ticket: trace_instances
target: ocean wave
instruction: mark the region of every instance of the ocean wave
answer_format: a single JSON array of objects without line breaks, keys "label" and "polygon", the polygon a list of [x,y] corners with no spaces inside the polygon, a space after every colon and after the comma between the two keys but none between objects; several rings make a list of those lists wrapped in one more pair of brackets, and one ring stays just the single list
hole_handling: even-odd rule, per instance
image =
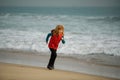
[{"label": "ocean wave", "polygon": [[[114,39],[110,39],[112,38],[105,36],[107,37],[102,36],[102,38],[100,35],[94,36],[94,38],[88,34],[86,35],[87,34],[82,35],[84,34],[76,34],[66,33],[65,37],[66,43],[65,45],[64,45],[60,43],[58,51],[58,53],[63,53],[67,55],[72,54],[83,54],[83,55],[87,54],[96,53],[96,54],[103,53],[113,55],[120,55],[120,48],[119,43],[120,45],[119,37]],[[14,30],[16,31],[10,30],[0,30],[0,32],[3,34],[0,34],[0,48],[8,48],[24,50],[28,50],[40,52],[48,52],[49,54],[49,51],[45,42],[45,38],[47,34],[48,33],[29,31],[18,31]]]},{"label": "ocean wave", "polygon": [[92,17],[88,18],[88,21],[103,21],[112,22],[116,22],[120,21],[120,16],[111,16],[113,17],[109,16],[110,17],[107,16],[105,17],[94,17],[90,18]]},{"label": "ocean wave", "polygon": [[[110,17],[102,16],[104,17],[98,16],[88,16],[68,15],[51,15],[24,13],[7,13],[5,14],[0,14],[0,48],[7,48],[20,49],[35,50],[41,52],[49,52],[49,50],[45,42],[45,38],[46,36],[50,31],[52,29],[58,24],[62,23],[65,27],[65,36],[66,44],[64,45],[60,44],[60,46],[58,52],[58,53],[71,54],[79,54],[102,53],[109,54],[120,55],[120,42],[120,38],[119,33],[120,35],[120,29],[119,24],[120,26],[119,20],[120,22],[120,17]],[[117,23],[112,23],[114,22],[119,22]],[[111,24],[107,23],[110,22],[111,22]],[[95,22],[98,21],[97,23]]]},{"label": "ocean wave", "polygon": [[2,17],[6,18],[11,16],[15,17],[13,16],[20,17],[29,17],[36,18],[41,19],[39,18],[43,19],[43,18],[47,19],[52,18],[57,19],[61,18],[59,19],[68,19],[72,20],[70,19],[78,20],[82,20],[95,21],[120,21],[120,16],[87,16],[73,15],[47,15],[35,13],[0,13],[0,17]]}]

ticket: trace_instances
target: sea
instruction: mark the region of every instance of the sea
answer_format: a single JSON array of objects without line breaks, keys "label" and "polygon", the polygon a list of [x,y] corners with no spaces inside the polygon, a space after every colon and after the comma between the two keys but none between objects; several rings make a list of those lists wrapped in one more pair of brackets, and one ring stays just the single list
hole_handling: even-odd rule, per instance
[{"label": "sea", "polygon": [[0,48],[3,49],[10,49],[23,50],[39,52],[48,53],[49,55],[50,51],[46,43],[46,38],[47,34],[51,32],[51,30],[55,28],[57,26],[56,25],[60,24],[64,25],[65,31],[65,36],[64,36],[66,43],[64,44],[63,45],[60,41],[59,47],[57,51],[58,54],[63,54],[67,55],[74,54],[82,55],[97,54],[107,54],[111,55],[120,56],[120,7],[0,7]]}]

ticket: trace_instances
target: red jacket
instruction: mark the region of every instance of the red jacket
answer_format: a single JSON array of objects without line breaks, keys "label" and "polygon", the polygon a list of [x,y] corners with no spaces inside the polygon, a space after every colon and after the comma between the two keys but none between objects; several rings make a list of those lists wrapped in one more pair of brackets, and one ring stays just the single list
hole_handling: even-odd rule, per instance
[{"label": "red jacket", "polygon": [[59,36],[53,35],[51,36],[48,46],[50,48],[57,49],[60,41],[62,40],[62,34],[57,35]]}]

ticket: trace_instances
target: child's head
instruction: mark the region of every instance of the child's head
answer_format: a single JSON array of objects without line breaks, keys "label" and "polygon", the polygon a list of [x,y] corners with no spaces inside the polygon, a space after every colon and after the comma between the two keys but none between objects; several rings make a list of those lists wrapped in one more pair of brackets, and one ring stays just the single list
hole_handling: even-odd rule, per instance
[{"label": "child's head", "polygon": [[64,32],[64,28],[63,25],[57,25],[55,29],[56,31],[60,32]]},{"label": "child's head", "polygon": [[53,34],[54,36],[54,34],[59,35],[60,34],[64,35],[64,26],[62,25],[57,25],[56,28],[51,31]]}]

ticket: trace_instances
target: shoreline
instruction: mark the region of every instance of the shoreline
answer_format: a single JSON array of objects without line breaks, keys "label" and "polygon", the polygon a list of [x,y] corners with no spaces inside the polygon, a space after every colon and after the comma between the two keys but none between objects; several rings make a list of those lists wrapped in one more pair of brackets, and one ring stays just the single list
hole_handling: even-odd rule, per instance
[{"label": "shoreline", "polygon": [[[90,64],[100,65],[105,66],[116,67],[120,68],[120,64],[119,59],[120,61],[120,56],[116,56],[108,54],[101,53],[95,54],[88,54],[84,55],[76,54],[68,54],[68,55],[61,53],[57,53],[58,57],[57,55],[57,58],[62,58],[60,57],[66,58],[70,58],[81,61],[82,62],[84,62]],[[28,55],[30,54],[31,55],[45,56],[49,57],[50,56],[50,52],[46,53],[48,52],[44,53],[46,52],[41,52],[29,50],[21,50],[17,49],[5,48],[0,48],[0,53],[19,53],[25,55],[25,54]],[[109,59],[107,61],[107,58],[111,58]]]},{"label": "shoreline", "polygon": [[[120,64],[119,60],[120,58],[115,56],[111,56],[99,55],[95,56],[97,55],[80,55],[76,57],[78,57],[80,58],[76,58],[75,56],[68,55],[70,56],[65,56],[58,54],[58,56],[55,63],[55,70],[62,70],[74,72],[86,74],[100,76],[112,78],[120,79]],[[0,49],[0,62],[3,63],[7,63],[21,65],[29,66],[38,67],[46,68],[46,66],[48,63],[50,55],[49,53],[47,54],[45,54],[41,52],[41,54],[37,54],[37,52],[25,51],[16,50],[12,50],[8,49],[9,50],[4,49]]]}]

